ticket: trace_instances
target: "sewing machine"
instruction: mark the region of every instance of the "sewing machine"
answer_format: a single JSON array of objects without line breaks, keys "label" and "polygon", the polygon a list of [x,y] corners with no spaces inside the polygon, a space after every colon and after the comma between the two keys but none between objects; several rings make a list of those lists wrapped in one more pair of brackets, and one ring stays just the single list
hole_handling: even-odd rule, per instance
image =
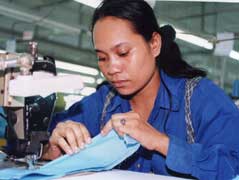
[{"label": "sewing machine", "polygon": [[20,53],[0,54],[0,106],[3,106],[5,112],[7,123],[6,137],[7,145],[3,150],[7,155],[5,166],[7,161],[12,167],[12,164],[21,163],[25,164],[29,169],[33,168],[37,164],[37,160],[42,156],[43,146],[49,139],[48,128],[54,109],[56,98],[56,94],[53,92],[63,92],[70,89],[80,89],[84,86],[79,75],[60,76],[56,76],[56,69],[54,59],[46,56],[42,58],[37,58],[37,43],[31,41],[30,46],[30,54],[24,53]]}]

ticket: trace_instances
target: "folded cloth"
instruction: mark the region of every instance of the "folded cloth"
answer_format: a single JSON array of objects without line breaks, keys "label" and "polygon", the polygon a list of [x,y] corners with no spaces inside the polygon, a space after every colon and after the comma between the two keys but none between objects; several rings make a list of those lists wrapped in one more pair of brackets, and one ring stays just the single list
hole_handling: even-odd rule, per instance
[{"label": "folded cloth", "polygon": [[232,180],[239,180],[239,175],[238,175]]},{"label": "folded cloth", "polygon": [[99,135],[93,138],[91,144],[86,145],[85,149],[81,150],[77,153],[72,155],[65,155],[61,157],[46,164],[38,169],[32,169],[34,170],[27,169],[15,168],[11,168],[0,170],[1,180],[30,180],[51,179],[64,176],[64,175],[88,171],[99,171],[112,169],[113,167],[117,165],[131,155],[138,149],[140,145],[137,141],[133,139],[128,136],[120,137],[113,129],[107,136],[103,136]]}]

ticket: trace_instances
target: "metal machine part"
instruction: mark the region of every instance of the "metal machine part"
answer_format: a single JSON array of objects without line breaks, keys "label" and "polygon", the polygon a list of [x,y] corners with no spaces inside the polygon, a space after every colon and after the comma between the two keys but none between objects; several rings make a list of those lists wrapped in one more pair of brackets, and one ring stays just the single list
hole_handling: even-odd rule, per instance
[{"label": "metal machine part", "polygon": [[[4,108],[7,115],[8,125],[6,136],[8,145],[5,150],[9,158],[15,161],[25,162],[28,168],[33,168],[37,160],[41,157],[43,150],[43,145],[48,142],[49,136],[48,131],[48,127],[54,108],[56,98],[56,94],[52,94],[44,98],[40,96],[34,96],[25,98],[25,105],[23,109],[19,112],[19,110],[11,108]],[[20,117],[24,117],[21,119],[16,119]]]},{"label": "metal machine part", "polygon": [[20,68],[20,72],[22,75],[26,75],[30,74],[30,70],[32,67],[33,62],[33,58],[30,54],[22,53],[18,54],[16,53],[7,54],[9,53],[3,53],[5,54],[0,54],[0,71],[3,71],[10,68]]},{"label": "metal machine part", "polygon": [[46,97],[41,97],[40,95],[36,95],[28,97],[20,96],[10,96],[9,85],[11,80],[14,80],[21,76],[31,76],[36,71],[40,71],[56,75],[56,69],[54,59],[46,56],[43,60],[38,60],[37,49],[37,43],[31,41],[30,46],[30,54],[23,53],[23,54],[12,53],[0,54],[0,106],[3,106],[6,115],[7,125],[6,135],[7,145],[4,150],[7,155],[8,162],[24,162],[28,168],[33,169],[36,162],[41,156],[43,149],[43,144],[47,142],[49,138],[48,131],[48,127],[54,108],[56,97],[54,93]]},{"label": "metal machine part", "polygon": [[7,120],[7,128],[6,135],[7,145],[4,151],[7,155],[6,161],[10,165],[15,163],[20,165],[25,164],[30,169],[39,167],[39,159],[42,153],[44,143],[48,142],[49,137],[48,132],[48,128],[54,109],[56,98],[55,92],[65,92],[71,90],[78,90],[83,88],[83,81],[79,75],[56,76],[56,68],[54,59],[48,56],[41,58],[38,57],[37,50],[37,43],[32,42],[30,45],[30,54],[0,54],[0,106],[3,106],[5,119]]}]

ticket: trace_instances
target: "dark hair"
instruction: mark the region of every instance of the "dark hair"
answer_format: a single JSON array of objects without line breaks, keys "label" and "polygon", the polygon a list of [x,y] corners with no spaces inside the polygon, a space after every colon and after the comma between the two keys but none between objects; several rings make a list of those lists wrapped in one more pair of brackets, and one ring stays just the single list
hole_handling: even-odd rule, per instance
[{"label": "dark hair", "polygon": [[[181,54],[180,50],[178,46],[175,41],[175,36],[176,32],[172,27],[168,25],[161,28],[159,26],[156,18],[154,14],[153,10],[148,3],[143,0],[104,0],[95,11],[93,16],[92,23],[92,33],[95,24],[98,20],[108,16],[116,17],[121,19],[125,19],[129,21],[136,32],[141,35],[148,42],[150,41],[154,32],[158,32],[162,38],[162,45],[160,54],[157,58],[157,66],[170,76],[177,77],[181,77],[190,78],[198,76],[206,77],[206,72],[199,69],[193,67],[183,60]],[[170,91],[162,78],[161,79],[163,85],[164,85],[168,95],[169,96],[170,106],[169,110],[165,116],[163,128],[166,134],[166,126],[169,115],[172,110],[172,95]]]},{"label": "dark hair", "polygon": [[113,16],[119,18],[128,20],[133,26],[134,30],[138,33],[142,35],[142,36],[147,42],[150,41],[154,32],[158,32],[162,38],[162,46],[160,55],[158,57],[157,64],[159,68],[164,70],[168,75],[175,77],[182,77],[191,78],[197,76],[206,76],[205,72],[199,69],[193,67],[183,60],[178,46],[175,41],[175,36],[176,32],[172,27],[168,25],[161,28],[159,26],[156,18],[154,14],[153,10],[148,3],[143,0],[104,0],[95,11],[93,16],[92,25],[92,32],[96,22],[101,19],[108,16]]}]

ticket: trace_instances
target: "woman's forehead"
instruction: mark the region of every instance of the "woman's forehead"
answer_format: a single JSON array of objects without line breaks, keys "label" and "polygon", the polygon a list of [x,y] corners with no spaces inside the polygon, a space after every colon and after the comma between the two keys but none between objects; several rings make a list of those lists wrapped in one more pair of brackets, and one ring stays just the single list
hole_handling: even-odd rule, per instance
[{"label": "woman's forehead", "polygon": [[136,33],[133,25],[129,20],[115,17],[111,16],[107,16],[107,17],[102,18],[97,21],[95,25],[93,30],[93,34],[96,34],[94,33],[101,30],[104,34],[104,31],[108,30],[112,32],[123,32],[120,34],[125,33]]},{"label": "woman's forehead", "polygon": [[110,49],[121,46],[122,44],[125,48],[125,45],[129,46],[133,46],[139,43],[142,43],[143,37],[137,33],[134,32],[128,22],[123,20],[117,20],[117,22],[111,19],[107,19],[109,20],[103,20],[100,22],[96,22],[99,24],[96,24],[93,33],[93,39],[95,47],[95,49],[99,50]]}]

